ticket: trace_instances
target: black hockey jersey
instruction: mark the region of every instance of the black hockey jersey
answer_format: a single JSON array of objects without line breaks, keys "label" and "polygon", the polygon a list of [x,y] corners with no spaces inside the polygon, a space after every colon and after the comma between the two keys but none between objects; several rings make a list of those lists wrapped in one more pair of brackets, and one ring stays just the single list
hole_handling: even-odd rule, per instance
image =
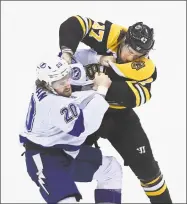
[{"label": "black hockey jersey", "polygon": [[[147,102],[151,97],[151,83],[155,80],[157,75],[156,68],[152,60],[145,57],[142,57],[131,62],[121,64],[115,63],[110,64],[113,67],[106,68],[106,72],[112,80],[112,84],[107,94],[106,98],[110,103],[110,107],[120,109],[128,107],[133,108],[141,105]],[[69,48],[74,52],[75,52],[80,42],[82,42],[90,47],[95,50],[98,54],[103,55],[113,55],[117,57],[118,46],[122,39],[124,34],[128,29],[122,26],[106,21],[104,23],[100,22],[96,22],[89,18],[82,17],[77,15],[69,18],[60,25],[59,34],[59,41],[60,47],[65,46]]]}]

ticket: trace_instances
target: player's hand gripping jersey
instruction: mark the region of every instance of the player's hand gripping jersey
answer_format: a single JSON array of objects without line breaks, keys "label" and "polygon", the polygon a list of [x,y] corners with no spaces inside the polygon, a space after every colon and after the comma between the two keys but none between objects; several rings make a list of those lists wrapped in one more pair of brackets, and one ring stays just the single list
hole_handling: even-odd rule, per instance
[{"label": "player's hand gripping jersey", "polygon": [[[141,57],[128,63],[118,63],[118,59],[116,63],[110,63],[110,67],[106,68],[105,73],[107,73],[113,82],[107,94],[106,98],[110,103],[110,107],[119,109],[121,108],[128,107],[132,108],[143,104],[147,102],[151,97],[151,83],[155,80],[157,75],[155,66],[151,59],[150,59],[145,56]],[[93,49],[100,55],[112,55],[117,58],[118,46],[123,38],[128,29],[119,25],[106,21],[104,24],[100,22],[95,22],[89,18],[84,18],[80,16],[71,17],[61,24],[59,32],[60,44],[61,50],[65,47],[71,50],[77,56],[75,52],[80,42],[82,42],[89,46]],[[87,67],[92,72],[97,69],[95,65]],[[85,64],[82,56],[77,58],[81,63]],[[97,61],[95,57],[95,62]]]}]

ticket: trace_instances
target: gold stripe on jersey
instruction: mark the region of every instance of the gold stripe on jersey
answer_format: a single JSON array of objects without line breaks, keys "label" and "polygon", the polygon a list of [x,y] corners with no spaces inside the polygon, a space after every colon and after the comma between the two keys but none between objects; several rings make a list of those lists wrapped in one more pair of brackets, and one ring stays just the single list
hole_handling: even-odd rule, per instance
[{"label": "gold stripe on jersey", "polygon": [[130,87],[134,94],[136,99],[136,106],[139,106],[141,101],[140,95],[138,91],[133,84],[133,82],[129,81],[127,81],[128,86]]},{"label": "gold stripe on jersey", "polygon": [[91,19],[88,18],[89,24],[89,30],[90,30],[92,26],[92,22]]},{"label": "gold stripe on jersey", "polygon": [[163,177],[163,175],[158,176],[156,179],[155,179],[150,182],[146,183],[142,183],[141,181],[141,186],[142,186],[146,194],[146,195],[151,196],[157,196],[161,194],[165,191],[167,187],[165,183],[165,181]]},{"label": "gold stripe on jersey", "polygon": [[161,190],[165,184],[165,180],[164,180],[163,176],[161,176],[158,181],[155,182],[155,183],[144,186],[143,187],[143,188],[146,194],[147,193],[155,194],[155,192],[157,192]]},{"label": "gold stripe on jersey", "polygon": [[83,31],[83,38],[85,36],[86,32],[87,28],[86,30],[86,22],[84,22],[84,20],[79,16],[74,16],[78,19]]},{"label": "gold stripe on jersey", "polygon": [[[118,70],[121,74],[122,75],[127,78],[139,81],[144,80],[151,77],[155,70],[155,66],[152,61],[153,60],[148,59],[144,57],[140,58],[131,62],[126,63],[122,64],[113,63],[114,67],[114,68],[118,69]],[[134,66],[133,63],[135,62],[139,62],[139,61],[144,64],[144,67],[137,69],[132,66]]]},{"label": "gold stripe on jersey", "polygon": [[154,80],[152,77],[150,78],[140,82],[139,83],[144,86],[145,85],[149,83],[152,83]]},{"label": "gold stripe on jersey", "polygon": [[163,186],[163,187],[156,191],[150,192],[145,192],[147,196],[156,196],[160,195],[165,191],[167,187],[165,183]]},{"label": "gold stripe on jersey", "polygon": [[150,94],[149,90],[145,87],[141,85],[140,85],[143,90],[146,97],[146,101],[145,101],[146,103],[149,99],[150,100],[151,95]]},{"label": "gold stripe on jersey", "polygon": [[123,106],[113,105],[109,105],[110,108],[117,109],[125,109],[127,107]]},{"label": "gold stripe on jersey", "polygon": [[142,183],[141,181],[141,186],[144,186],[142,187],[155,183],[160,179],[161,175],[158,176],[158,177],[150,182],[146,183]]},{"label": "gold stripe on jersey", "polygon": [[123,30],[127,31],[127,28],[121,26],[116,24],[112,24],[110,29],[107,41],[107,49],[111,50],[111,51],[116,53],[117,52],[117,48],[119,44],[119,42],[117,42],[117,40],[120,34],[120,31]]}]

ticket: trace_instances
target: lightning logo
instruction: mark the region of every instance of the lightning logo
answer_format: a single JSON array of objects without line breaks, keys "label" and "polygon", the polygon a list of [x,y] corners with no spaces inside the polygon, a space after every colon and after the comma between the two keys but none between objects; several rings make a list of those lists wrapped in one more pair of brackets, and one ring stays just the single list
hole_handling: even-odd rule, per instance
[{"label": "lightning logo", "polygon": [[49,193],[45,187],[44,184],[46,183],[42,180],[45,179],[45,176],[44,176],[42,171],[41,171],[36,173],[38,176],[38,181],[43,189],[44,189],[47,194],[49,195]]},{"label": "lightning logo", "polygon": [[35,154],[37,155],[33,155],[33,159],[35,163],[38,170],[39,171],[35,174],[38,176],[38,181],[40,185],[47,194],[49,195],[49,193],[45,187],[44,185],[45,183],[43,179],[45,179],[45,176],[43,174],[43,165],[40,154]]}]

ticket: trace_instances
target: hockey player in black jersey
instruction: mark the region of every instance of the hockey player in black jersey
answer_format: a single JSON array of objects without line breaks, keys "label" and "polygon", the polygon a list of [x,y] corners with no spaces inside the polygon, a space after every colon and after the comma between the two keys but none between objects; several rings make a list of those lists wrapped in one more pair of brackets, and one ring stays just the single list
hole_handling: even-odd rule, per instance
[{"label": "hockey player in black jersey", "polygon": [[[100,137],[108,139],[112,145],[124,159],[124,165],[130,167],[140,181],[141,185],[149,199],[151,203],[172,203],[168,189],[158,164],[153,155],[149,140],[141,125],[139,117],[132,109],[147,102],[151,97],[151,85],[155,80],[157,75],[156,68],[152,60],[147,56],[154,45],[154,35],[153,30],[141,22],[135,24],[127,28],[107,21],[104,23],[96,22],[89,18],[85,18],[80,16],[72,16],[62,23],[59,30],[59,43],[63,58],[70,62],[72,56],[75,52],[80,42],[82,42],[90,47],[98,53],[97,60],[99,64],[105,66],[105,71],[109,76],[112,81],[112,83],[106,96],[106,100],[110,103],[110,108],[106,113],[100,129],[87,140],[86,144],[92,145]],[[89,77],[93,77],[94,71],[97,65],[91,65],[87,67]]]}]

